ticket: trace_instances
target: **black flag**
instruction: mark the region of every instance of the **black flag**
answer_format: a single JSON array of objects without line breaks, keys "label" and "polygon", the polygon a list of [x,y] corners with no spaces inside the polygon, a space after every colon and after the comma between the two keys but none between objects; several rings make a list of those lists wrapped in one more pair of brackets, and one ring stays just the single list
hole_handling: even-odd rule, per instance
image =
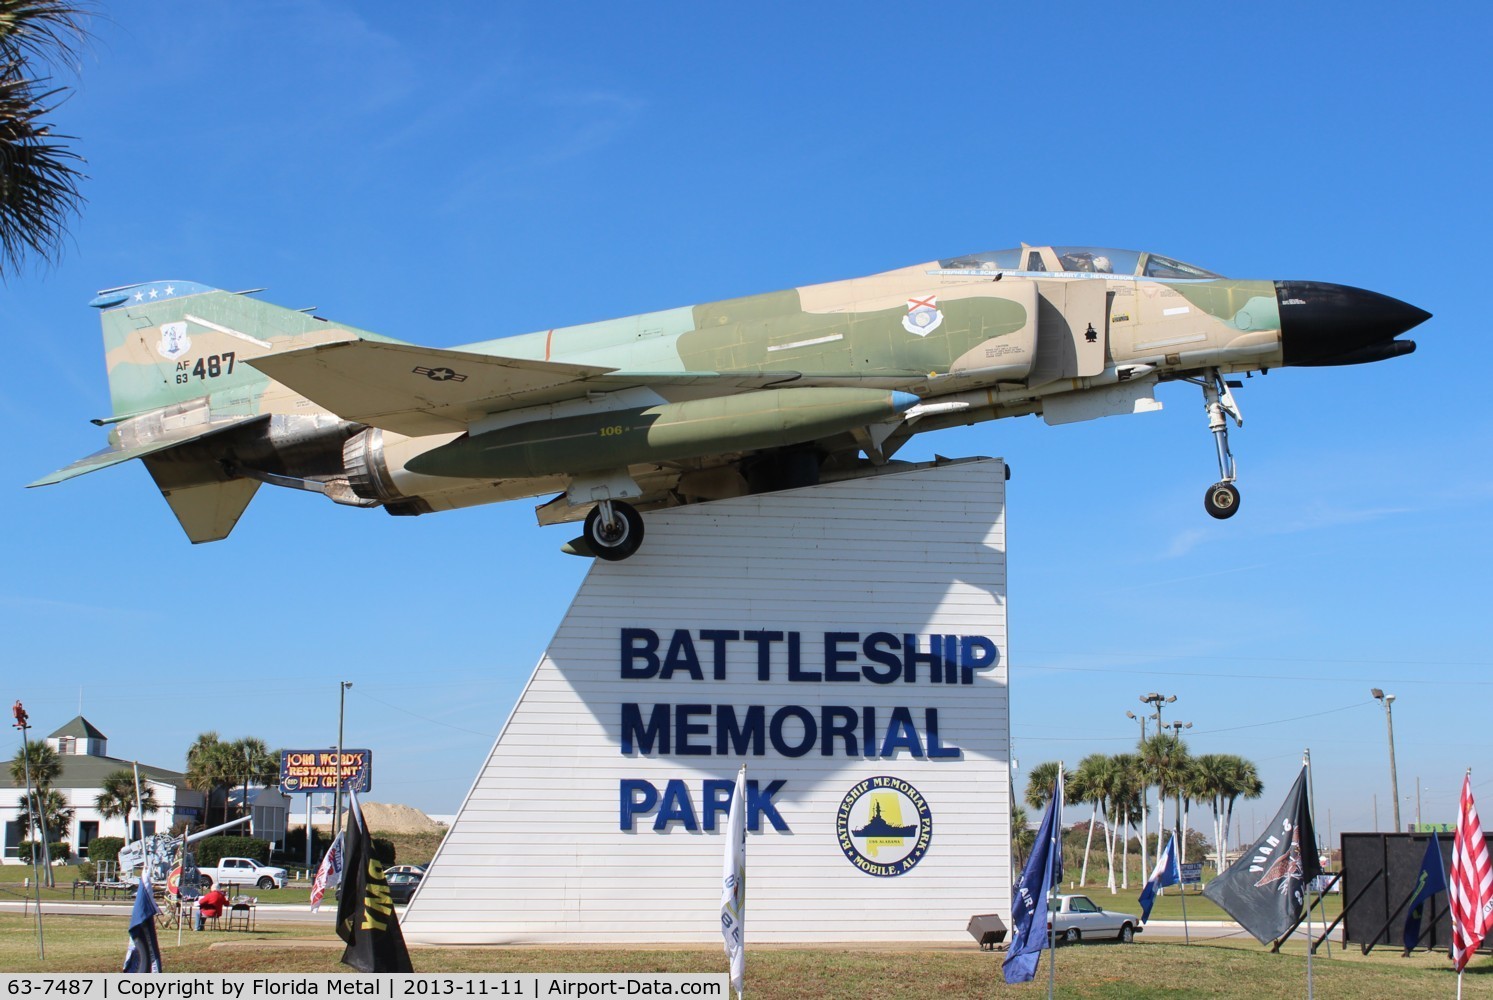
[{"label": "black flag", "polygon": [[371,853],[371,839],[355,795],[349,790],[350,807],[345,842],[344,875],[338,899],[337,932],[347,944],[342,963],[362,972],[396,972],[409,973],[414,971],[396,918],[386,878],[380,863]]},{"label": "black flag", "polygon": [[1261,836],[1241,858],[1208,884],[1203,893],[1226,911],[1262,944],[1272,943],[1294,929],[1301,919],[1307,886],[1321,871],[1307,795],[1306,770],[1304,766],[1282,807]]}]

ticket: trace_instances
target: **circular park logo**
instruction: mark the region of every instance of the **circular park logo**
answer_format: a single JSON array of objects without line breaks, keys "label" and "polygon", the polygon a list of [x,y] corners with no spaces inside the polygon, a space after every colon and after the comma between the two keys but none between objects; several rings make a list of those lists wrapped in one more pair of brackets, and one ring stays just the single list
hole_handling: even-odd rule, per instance
[{"label": "circular park logo", "polygon": [[879,877],[900,876],[915,867],[929,849],[932,832],[932,817],[926,800],[918,790],[905,780],[888,776],[877,776],[860,781],[848,791],[837,810],[836,829],[839,846],[849,861],[862,872]]}]

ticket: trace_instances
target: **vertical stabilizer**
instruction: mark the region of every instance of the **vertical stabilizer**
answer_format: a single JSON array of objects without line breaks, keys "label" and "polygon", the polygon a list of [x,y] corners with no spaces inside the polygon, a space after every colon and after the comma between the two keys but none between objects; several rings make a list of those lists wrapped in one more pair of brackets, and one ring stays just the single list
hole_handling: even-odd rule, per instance
[{"label": "vertical stabilizer", "polygon": [[206,398],[215,417],[259,413],[259,398],[271,381],[246,362],[268,355],[313,345],[353,339],[389,339],[321,320],[307,313],[275,306],[241,293],[227,292],[189,281],[170,280],[125,286],[100,292],[90,304],[100,310],[108,376],[114,417],[124,417]]}]

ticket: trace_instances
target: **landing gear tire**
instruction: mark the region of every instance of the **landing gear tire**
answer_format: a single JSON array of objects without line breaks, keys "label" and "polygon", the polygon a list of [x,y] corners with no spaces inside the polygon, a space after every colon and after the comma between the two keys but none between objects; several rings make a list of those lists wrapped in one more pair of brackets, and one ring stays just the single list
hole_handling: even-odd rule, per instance
[{"label": "landing gear tire", "polygon": [[1226,519],[1232,517],[1238,510],[1241,500],[1239,491],[1232,483],[1220,482],[1208,488],[1205,494],[1204,502],[1206,511],[1215,519]]},{"label": "landing gear tire", "polygon": [[[628,504],[620,501],[606,501],[593,508],[586,517],[584,525],[584,537],[595,556],[606,561],[621,561],[636,553],[642,543],[644,535],[644,523],[640,514]],[[604,509],[610,505],[610,518]]]}]

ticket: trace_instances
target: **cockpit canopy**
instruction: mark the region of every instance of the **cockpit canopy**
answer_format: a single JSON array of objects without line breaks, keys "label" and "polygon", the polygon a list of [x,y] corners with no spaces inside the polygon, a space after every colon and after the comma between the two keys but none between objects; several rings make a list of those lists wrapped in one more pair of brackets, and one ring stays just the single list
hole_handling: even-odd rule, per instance
[{"label": "cockpit canopy", "polygon": [[1057,246],[1051,247],[1023,246],[1019,248],[978,253],[940,261],[940,267],[945,270],[1008,271],[1042,273],[1099,273],[1165,279],[1214,279],[1222,276],[1200,267],[1153,253],[1121,249],[1074,246]]}]

